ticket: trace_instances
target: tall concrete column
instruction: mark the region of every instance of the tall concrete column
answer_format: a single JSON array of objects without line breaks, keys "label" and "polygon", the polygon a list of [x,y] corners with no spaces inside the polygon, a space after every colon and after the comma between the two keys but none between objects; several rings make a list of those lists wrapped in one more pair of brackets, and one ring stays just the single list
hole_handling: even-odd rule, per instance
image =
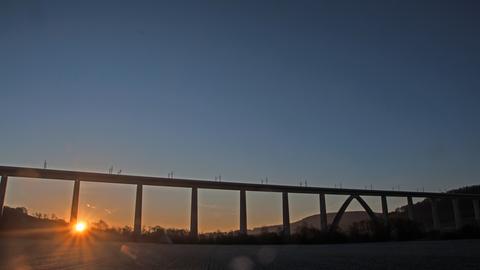
[{"label": "tall concrete column", "polygon": [[290,224],[289,211],[288,192],[283,192],[282,195],[282,199],[283,217],[283,232],[284,236],[289,236],[290,234]]},{"label": "tall concrete column", "polygon": [[321,193],[320,195],[319,193],[320,211],[320,230],[324,232],[328,231],[327,230],[327,220],[326,205],[325,194]]},{"label": "tall concrete column", "polygon": [[191,217],[190,232],[190,236],[195,239],[198,237],[198,190],[196,187],[192,187],[191,196]]},{"label": "tall concrete column", "polygon": [[388,212],[388,208],[387,199],[385,195],[383,195],[381,196],[382,210],[384,223],[387,227],[389,225]]},{"label": "tall concrete column", "polygon": [[477,225],[480,225],[480,208],[479,199],[475,199],[471,202],[473,202],[474,214],[475,220],[477,223]]},{"label": "tall concrete column", "polygon": [[240,234],[242,235],[246,235],[247,233],[247,219],[246,200],[246,192],[243,188],[241,191],[240,189]]},{"label": "tall concrete column", "polygon": [[136,195],[135,215],[134,224],[134,233],[135,237],[137,237],[141,235],[142,225],[141,226],[142,214],[142,203],[143,187],[141,184],[137,184]]},{"label": "tall concrete column", "polygon": [[0,217],[4,216],[3,215],[4,204],[5,200],[7,183],[8,179],[8,176],[4,175],[1,177],[0,188]]},{"label": "tall concrete column", "polygon": [[433,225],[433,229],[436,230],[440,230],[440,222],[438,212],[437,199],[435,198],[430,198],[432,214]]},{"label": "tall concrete column", "polygon": [[413,201],[412,197],[408,196],[410,197],[407,197],[407,201],[408,205],[407,208],[408,216],[409,220],[413,221],[415,220],[413,210]]},{"label": "tall concrete column", "polygon": [[79,196],[80,184],[80,180],[78,179],[77,178],[74,182],[73,194],[72,201],[71,209],[70,224],[74,224],[77,222],[78,214]]},{"label": "tall concrete column", "polygon": [[454,215],[455,223],[455,227],[457,230],[461,228],[463,224],[462,223],[462,219],[459,204],[459,200],[455,198],[456,199],[452,199]]}]

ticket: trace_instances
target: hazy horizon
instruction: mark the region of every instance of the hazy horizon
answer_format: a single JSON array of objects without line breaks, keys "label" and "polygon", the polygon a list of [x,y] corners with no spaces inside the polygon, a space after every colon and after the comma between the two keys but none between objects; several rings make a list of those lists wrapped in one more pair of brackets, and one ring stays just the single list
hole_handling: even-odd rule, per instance
[{"label": "hazy horizon", "polygon": [[[122,227],[126,225],[132,227],[134,214],[136,185],[85,182],[81,182],[80,190],[79,219],[89,223],[103,220],[111,226]],[[69,221],[73,188],[73,183],[69,181],[10,177],[7,189],[6,207],[26,207],[30,214],[37,212],[48,214],[53,214],[62,219]],[[177,228],[190,230],[190,188],[143,186],[143,203],[142,226],[147,227],[157,225],[166,228]],[[199,232],[230,231],[239,229],[239,192],[218,190],[199,189]],[[247,191],[247,223],[249,229],[282,223],[281,202],[281,193]],[[289,193],[290,218],[291,223],[319,213],[319,207],[318,194],[303,194]],[[348,195],[332,195],[326,194],[327,213],[336,213]],[[379,196],[362,196],[374,212],[381,213]],[[406,198],[398,197],[387,197],[390,212],[407,203]],[[348,207],[346,211],[365,211],[355,199]],[[414,198],[415,203],[424,198]],[[36,196],[39,192],[43,196]]]},{"label": "hazy horizon", "polygon": [[[54,213],[47,213],[36,211],[32,211],[32,209],[19,205],[12,206],[6,205],[12,209],[19,208],[25,208],[28,215],[35,217],[40,214],[39,218],[46,218],[52,220],[58,219],[68,223],[69,217],[69,213],[65,213],[65,217],[58,216]],[[86,215],[85,215],[78,220],[81,222],[85,222],[87,225],[92,226],[101,221],[105,222],[109,228],[122,228],[125,226],[129,226],[133,231],[133,224],[110,224],[104,218]],[[142,224],[142,229],[147,229],[159,226],[165,229],[177,229],[189,231],[189,224],[185,224],[184,226],[172,225],[167,224],[173,224],[172,220],[164,220],[163,224]],[[366,221],[370,218],[363,208],[361,209],[356,209],[361,207],[356,201],[352,201],[351,206],[344,212],[343,220],[348,219],[348,213],[363,213]],[[199,230],[199,233],[226,232],[239,231],[238,225],[227,229],[213,228],[204,228],[204,230]],[[249,232],[267,227],[277,226],[280,227],[282,226],[281,220],[276,223],[267,224],[263,224],[256,226],[248,227]],[[313,213],[305,216],[299,217],[296,219],[291,219],[289,223],[293,224],[312,217],[319,217],[320,213]],[[337,215],[337,211],[327,211],[328,225],[332,220],[333,216]],[[381,211],[374,211],[376,214],[381,215]],[[397,209],[390,209],[389,212],[395,212]],[[188,212],[188,221],[184,222],[190,222],[190,216]],[[95,207],[96,206],[88,205],[87,208]],[[222,216],[218,218],[224,218],[223,214]],[[354,209],[351,209],[352,205]],[[405,206],[406,204],[400,205]]]}]

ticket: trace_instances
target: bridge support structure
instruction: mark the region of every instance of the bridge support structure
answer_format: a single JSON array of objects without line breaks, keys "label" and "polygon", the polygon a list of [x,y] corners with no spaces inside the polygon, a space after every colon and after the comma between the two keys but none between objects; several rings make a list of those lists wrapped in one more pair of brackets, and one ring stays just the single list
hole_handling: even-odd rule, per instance
[{"label": "bridge support structure", "polygon": [[196,187],[192,187],[191,192],[191,213],[190,232],[190,236],[193,240],[198,238],[198,188]]},{"label": "bridge support structure", "polygon": [[383,221],[385,226],[389,226],[389,217],[388,210],[387,197],[384,195],[381,196],[382,211]]},{"label": "bridge support structure", "polygon": [[240,192],[240,231],[239,229],[240,235],[247,235],[247,218],[246,199],[246,193],[245,189],[241,189]]},{"label": "bridge support structure", "polygon": [[8,180],[8,176],[4,175],[1,176],[0,189],[0,219],[3,215],[4,203],[5,201],[7,184]]},{"label": "bridge support structure", "polygon": [[429,200],[431,204],[432,215],[433,225],[433,229],[436,230],[440,230],[440,221],[438,213],[438,206],[437,199],[435,198],[430,198]]},{"label": "bridge support structure", "polygon": [[407,199],[407,211],[408,219],[412,221],[416,220],[415,219],[413,207],[413,200],[411,196],[408,196]]},{"label": "bridge support structure", "polygon": [[136,193],[135,209],[134,226],[134,237],[137,238],[141,236],[142,228],[142,205],[143,189],[143,185],[139,184],[137,184]]},{"label": "bridge support structure", "polygon": [[480,226],[480,208],[479,199],[474,199],[472,200],[474,212],[474,217],[477,224],[478,225]]},{"label": "bridge support structure", "polygon": [[459,204],[459,200],[455,198],[453,199],[452,200],[453,208],[455,224],[455,228],[458,230],[459,229],[463,226],[462,218]]},{"label": "bridge support structure", "polygon": [[328,230],[327,220],[326,205],[325,195],[324,193],[320,193],[319,195],[320,213],[320,230],[324,232]]},{"label": "bridge support structure", "polygon": [[335,231],[339,226],[340,221],[347,208],[353,199],[356,199],[364,209],[366,211],[370,218],[373,222],[378,224],[378,222],[377,218],[375,214],[365,201],[358,195],[350,195],[347,199],[343,204],[335,216],[330,227],[330,231]]},{"label": "bridge support structure", "polygon": [[283,234],[285,237],[289,237],[290,235],[290,226],[289,207],[288,192],[282,192],[282,196],[283,220]]},{"label": "bridge support structure", "polygon": [[80,184],[80,180],[78,179],[77,178],[74,182],[73,194],[72,201],[70,219],[70,225],[72,225],[76,223],[78,218],[78,214],[79,198]]}]

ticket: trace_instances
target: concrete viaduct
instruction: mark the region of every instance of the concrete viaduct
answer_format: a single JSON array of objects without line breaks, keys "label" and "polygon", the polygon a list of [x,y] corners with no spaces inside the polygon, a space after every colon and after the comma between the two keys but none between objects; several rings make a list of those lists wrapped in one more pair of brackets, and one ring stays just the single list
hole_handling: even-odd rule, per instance
[{"label": "concrete viaduct", "polygon": [[[388,225],[388,214],[387,197],[406,197],[408,205],[407,210],[409,219],[414,220],[413,207],[413,198],[429,198],[432,206],[433,229],[440,229],[440,223],[437,208],[437,199],[451,199],[453,206],[455,225],[458,230],[462,225],[462,218],[459,205],[459,199],[467,199],[472,201],[475,219],[480,224],[480,194],[463,194],[378,190],[369,190],[338,188],[306,187],[296,186],[225,182],[185,179],[175,179],[169,178],[110,174],[87,172],[4,166],[0,166],[1,181],[0,186],[0,216],[2,216],[7,184],[9,177],[19,177],[73,181],[74,185],[71,210],[70,223],[73,224],[77,221],[80,184],[82,182],[99,182],[136,185],[136,200],[134,222],[134,234],[138,236],[141,232],[143,186],[163,186],[187,188],[191,188],[191,216],[190,233],[192,237],[198,237],[198,189],[239,190],[240,208],[240,215],[239,234],[247,234],[247,218],[246,191],[278,192],[282,194],[283,235],[290,235],[289,198],[289,193],[317,194],[319,198],[320,214],[320,224],[321,230],[336,229],[345,211],[352,200],[357,200],[373,220]],[[328,229],[325,196],[326,194],[333,195],[345,195],[349,196],[343,204]],[[361,196],[377,196],[381,198],[382,210],[382,221],[378,221],[376,216]]]}]

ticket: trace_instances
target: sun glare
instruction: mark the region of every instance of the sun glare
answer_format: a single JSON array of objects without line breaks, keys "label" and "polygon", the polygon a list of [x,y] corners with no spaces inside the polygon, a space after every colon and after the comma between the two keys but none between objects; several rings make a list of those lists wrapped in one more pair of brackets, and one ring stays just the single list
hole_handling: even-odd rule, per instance
[{"label": "sun glare", "polygon": [[74,228],[75,232],[80,233],[84,232],[86,229],[87,228],[86,223],[82,222],[78,222],[75,226]]}]

